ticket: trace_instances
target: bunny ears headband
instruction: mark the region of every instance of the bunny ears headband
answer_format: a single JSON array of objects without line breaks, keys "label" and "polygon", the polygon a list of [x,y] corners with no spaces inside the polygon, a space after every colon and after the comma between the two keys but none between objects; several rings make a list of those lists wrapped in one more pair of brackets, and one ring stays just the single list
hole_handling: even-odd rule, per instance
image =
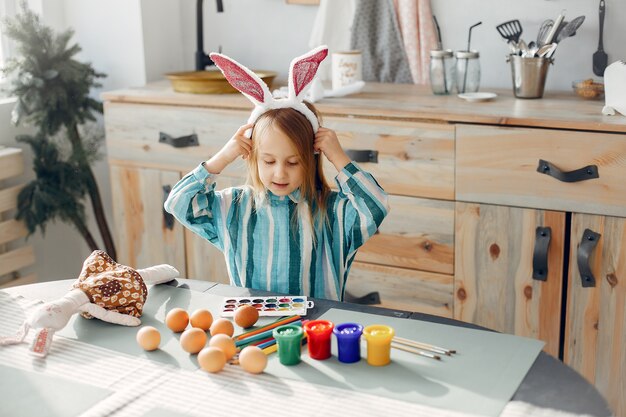
[{"label": "bunny ears headband", "polygon": [[211,53],[210,57],[222,72],[229,83],[236,89],[245,95],[255,106],[249,118],[247,123],[255,123],[258,118],[268,110],[282,108],[293,108],[305,116],[312,125],[315,134],[320,126],[317,117],[303,102],[306,93],[312,82],[320,64],[328,54],[328,46],[320,46],[299,57],[293,59],[290,65],[288,84],[289,93],[287,98],[279,99],[273,97],[267,85],[257,75],[247,68],[229,57],[218,53]]}]

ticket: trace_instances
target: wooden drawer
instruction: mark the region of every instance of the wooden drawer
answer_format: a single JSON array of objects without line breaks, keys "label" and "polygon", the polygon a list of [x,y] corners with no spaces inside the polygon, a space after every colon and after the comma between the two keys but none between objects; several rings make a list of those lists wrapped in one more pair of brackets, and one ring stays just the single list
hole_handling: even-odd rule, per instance
[{"label": "wooden drawer", "polygon": [[[626,170],[626,135],[552,130],[457,125],[457,155],[456,184],[457,200],[588,213],[626,216],[626,182],[623,177]],[[548,161],[562,171],[572,171],[591,165],[597,165],[599,178],[575,182],[563,182],[537,171],[539,160]]]},{"label": "wooden drawer", "polygon": [[[133,165],[150,168],[159,168],[186,172],[196,167],[199,163],[215,154],[232,136],[238,128],[247,121],[249,112],[189,107],[166,106],[116,103],[106,102],[105,107],[105,126],[109,161],[116,165],[123,161],[124,165]],[[159,143],[160,131],[174,137],[186,136],[195,133],[198,137],[199,146],[181,147],[177,148],[165,143]],[[224,174],[233,176],[244,175],[246,171],[245,162],[240,159],[225,169]]]},{"label": "wooden drawer", "polygon": [[[409,122],[323,117],[323,125],[336,131],[343,148],[347,150],[376,150],[378,154],[378,163],[364,162],[358,164],[372,174],[386,191],[391,194],[452,200],[454,199],[454,126],[443,124],[411,123]],[[325,172],[329,181],[333,179],[337,173],[334,167],[327,161]]]},{"label": "wooden drawer", "polygon": [[373,291],[378,291],[381,298],[381,307],[396,309],[414,312],[421,312],[451,318],[453,314],[453,277],[449,275],[431,273],[401,268],[394,268],[358,262],[354,262],[351,268],[346,288],[352,295],[359,297]]},{"label": "wooden drawer", "polygon": [[380,227],[378,233],[371,237],[357,253],[356,260],[360,261],[447,274],[452,274],[454,270],[454,221],[455,209],[454,202],[438,200],[432,200],[391,195],[390,200],[391,211]]}]

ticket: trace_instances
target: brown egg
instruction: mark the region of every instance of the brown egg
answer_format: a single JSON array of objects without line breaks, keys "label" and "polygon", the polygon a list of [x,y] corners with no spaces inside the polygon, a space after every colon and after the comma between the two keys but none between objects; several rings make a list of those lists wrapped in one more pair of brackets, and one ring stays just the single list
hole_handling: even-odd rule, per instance
[{"label": "brown egg", "polygon": [[183,349],[187,352],[193,354],[200,352],[205,346],[207,338],[206,333],[202,329],[196,328],[191,328],[184,331],[180,338],[180,344]]},{"label": "brown egg", "polygon": [[197,358],[200,365],[203,370],[213,373],[222,370],[226,362],[226,356],[222,350],[214,347],[207,347],[201,350]]},{"label": "brown egg", "polygon": [[137,342],[144,350],[148,351],[152,351],[158,348],[161,340],[161,336],[159,331],[155,327],[149,326],[143,326],[138,330],[136,337]]},{"label": "brown egg", "polygon": [[248,346],[241,351],[239,355],[239,362],[242,368],[246,371],[250,373],[257,374],[263,372],[266,367],[267,363],[267,356],[259,347],[255,346]]},{"label": "brown egg", "polygon": [[166,318],[166,324],[168,328],[177,333],[181,332],[188,326],[189,318],[188,313],[184,310],[180,308],[174,308],[167,313]]},{"label": "brown egg", "polygon": [[194,311],[190,317],[190,322],[192,327],[202,328],[205,332],[209,330],[211,326],[213,321],[213,317],[210,311],[203,309],[199,309]]},{"label": "brown egg", "polygon": [[229,360],[235,355],[236,351],[235,341],[231,337],[226,334],[217,334],[211,337],[208,345],[211,347],[215,347],[220,349],[224,352],[226,356],[226,360]]},{"label": "brown egg", "polygon": [[237,325],[243,328],[247,328],[253,326],[259,318],[259,314],[256,308],[255,308],[250,305],[242,305],[235,310],[234,316],[234,320]]},{"label": "brown egg", "polygon": [[228,320],[224,318],[219,318],[213,322],[210,328],[210,333],[212,337],[218,334],[225,334],[232,338],[234,331],[234,327],[232,323]]}]

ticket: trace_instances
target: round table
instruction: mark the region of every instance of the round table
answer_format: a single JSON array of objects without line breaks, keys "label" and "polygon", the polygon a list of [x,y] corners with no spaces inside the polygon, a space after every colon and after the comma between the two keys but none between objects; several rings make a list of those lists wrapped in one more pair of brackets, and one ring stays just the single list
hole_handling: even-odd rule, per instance
[{"label": "round table", "polygon": [[[511,400],[522,401],[540,407],[554,409],[572,413],[603,417],[612,415],[607,403],[595,388],[575,371],[557,359],[545,353],[541,352],[528,372]],[[322,299],[314,299],[315,306],[307,312],[307,318],[317,318],[332,308],[336,308],[393,317],[424,321],[490,331],[481,327],[451,319],[420,313],[414,313],[358,304],[340,302]],[[74,280],[61,280],[8,288],[3,290],[12,295],[20,295],[30,299],[37,299],[48,301],[58,298],[64,295]],[[263,291],[225,285],[207,281],[178,279],[163,285],[169,285],[217,295],[232,296],[259,296],[271,294]]]}]

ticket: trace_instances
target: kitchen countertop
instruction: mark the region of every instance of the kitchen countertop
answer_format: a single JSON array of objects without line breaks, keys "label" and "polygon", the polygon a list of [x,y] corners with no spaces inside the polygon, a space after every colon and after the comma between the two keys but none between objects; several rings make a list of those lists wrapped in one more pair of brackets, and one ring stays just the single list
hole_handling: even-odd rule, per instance
[{"label": "kitchen countertop", "polygon": [[[605,100],[585,100],[580,98],[573,92],[547,92],[542,99],[518,99],[514,97],[511,89],[493,89],[499,96],[492,101],[471,103],[461,99],[455,95],[435,96],[427,86],[399,84],[367,83],[361,93],[339,98],[329,98],[318,101],[315,105],[325,117],[342,116],[430,122],[483,124],[509,126],[554,128],[558,129],[626,133],[626,117],[621,115],[604,116],[601,112]],[[168,80],[164,80],[141,87],[110,91],[102,94],[103,101],[162,105],[185,106],[241,110],[249,110],[253,106],[242,94],[202,95],[173,92]]]}]

